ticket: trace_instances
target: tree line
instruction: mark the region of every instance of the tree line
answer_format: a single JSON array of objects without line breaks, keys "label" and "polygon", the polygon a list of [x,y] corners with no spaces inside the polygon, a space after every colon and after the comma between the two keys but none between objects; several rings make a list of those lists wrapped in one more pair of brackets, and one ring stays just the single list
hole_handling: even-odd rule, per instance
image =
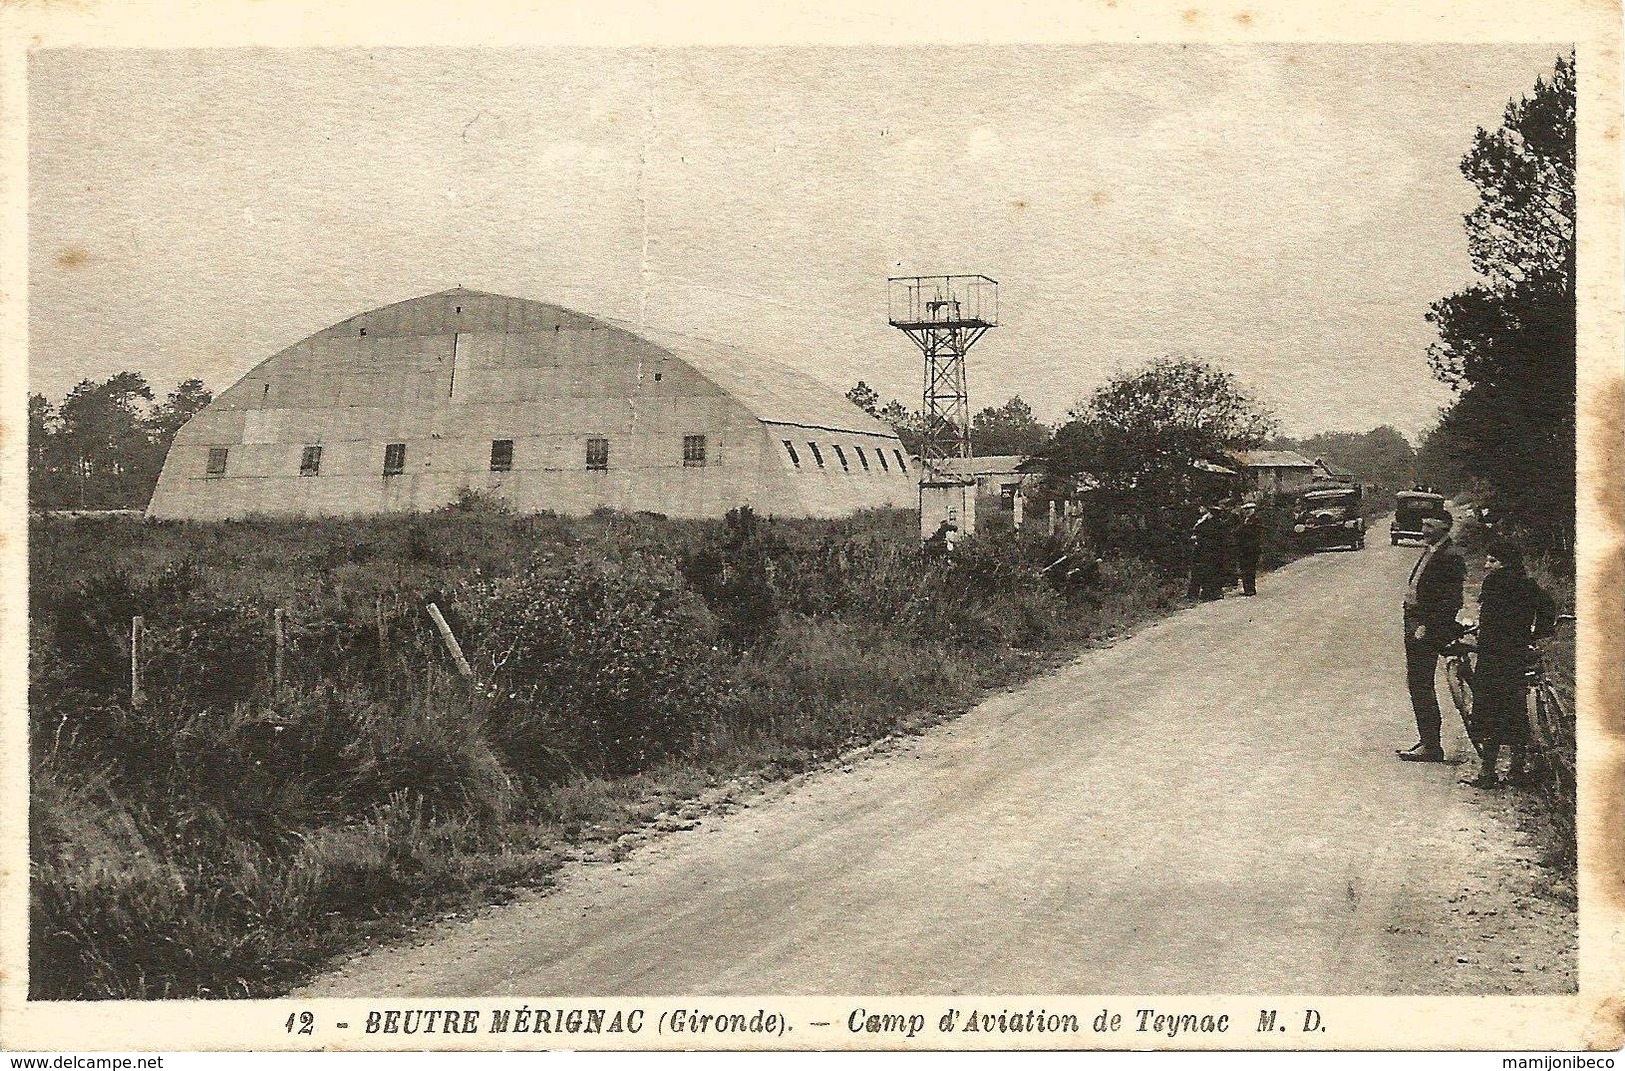
[{"label": "tree line", "polygon": [[1456,394],[1422,447],[1421,465],[1439,484],[1468,493],[1528,535],[1537,546],[1564,554],[1573,551],[1576,493],[1575,58],[1560,57],[1551,75],[1537,79],[1531,94],[1509,103],[1497,131],[1478,129],[1460,167],[1479,191],[1479,205],[1464,217],[1469,253],[1480,280],[1432,304],[1427,317],[1440,334],[1427,353],[1432,372]]},{"label": "tree line", "polygon": [[1409,488],[1423,481],[1418,471],[1418,452],[1408,439],[1392,425],[1382,425],[1362,433],[1343,431],[1322,432],[1305,438],[1276,437],[1265,444],[1268,449],[1292,450],[1311,460],[1322,459],[1340,471],[1352,474],[1364,484],[1377,490],[1392,491]]},{"label": "tree line", "polygon": [[101,381],[82,380],[56,406],[40,393],[31,393],[28,400],[28,436],[29,506],[34,509],[145,509],[174,437],[182,425],[212,400],[212,394],[199,379],[185,379],[159,401],[143,374],[126,370]]},{"label": "tree line", "polygon": [[[977,456],[1014,455],[1030,455],[1044,446],[1051,438],[1054,429],[1036,419],[1030,406],[1018,394],[1000,406],[984,408],[971,416],[971,436]],[[869,414],[890,426],[911,453],[918,453],[923,436],[925,417],[923,411],[910,408],[895,398],[881,405],[879,393],[861,380],[846,395],[847,399]]]}]

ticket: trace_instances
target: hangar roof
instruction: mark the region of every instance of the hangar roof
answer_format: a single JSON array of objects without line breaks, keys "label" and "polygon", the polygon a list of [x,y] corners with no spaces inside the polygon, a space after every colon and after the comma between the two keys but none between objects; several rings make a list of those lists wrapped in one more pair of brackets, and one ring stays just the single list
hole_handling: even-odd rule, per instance
[{"label": "hangar roof", "polygon": [[457,329],[510,332],[607,327],[637,336],[695,369],[764,421],[894,437],[896,431],[858,408],[834,388],[787,365],[727,344],[627,322],[588,315],[557,305],[458,287],[395,303],[354,316],[320,332],[315,337],[351,334],[359,330],[377,336],[443,334]]},{"label": "hangar roof", "polygon": [[833,388],[785,364],[747,352],[727,344],[628,323],[606,321],[650,341],[696,369],[765,421],[896,437],[895,430],[869,415]]}]

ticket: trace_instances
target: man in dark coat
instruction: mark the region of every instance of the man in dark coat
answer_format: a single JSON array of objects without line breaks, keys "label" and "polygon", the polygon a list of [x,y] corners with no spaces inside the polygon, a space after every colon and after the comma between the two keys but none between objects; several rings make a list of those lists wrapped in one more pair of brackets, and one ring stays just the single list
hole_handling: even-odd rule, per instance
[{"label": "man in dark coat", "polygon": [[1256,575],[1262,547],[1262,526],[1257,516],[1256,503],[1246,502],[1241,505],[1239,519],[1236,529],[1236,561],[1244,596],[1256,596]]},{"label": "man in dark coat", "polygon": [[1523,777],[1529,730],[1526,710],[1527,688],[1525,673],[1534,639],[1549,634],[1556,620],[1554,600],[1526,575],[1521,550],[1512,542],[1497,539],[1486,548],[1485,577],[1480,593],[1477,661],[1473,677],[1473,720],[1480,738],[1481,768],[1476,777],[1463,782],[1478,788],[1497,788],[1497,763],[1502,745],[1510,749],[1509,775],[1516,780]]},{"label": "man in dark coat", "polygon": [[1191,533],[1191,568],[1190,587],[1192,594],[1205,601],[1222,599],[1222,556],[1224,537],[1220,520],[1210,508],[1204,505]]},{"label": "man in dark coat", "polygon": [[1419,737],[1418,743],[1397,753],[1401,760],[1417,762],[1444,762],[1441,738],[1442,718],[1435,685],[1437,662],[1443,648],[1461,636],[1455,616],[1463,604],[1464,560],[1450,538],[1451,516],[1447,513],[1439,517],[1426,517],[1422,523],[1425,549],[1413,569],[1404,601],[1405,650],[1408,688]]}]

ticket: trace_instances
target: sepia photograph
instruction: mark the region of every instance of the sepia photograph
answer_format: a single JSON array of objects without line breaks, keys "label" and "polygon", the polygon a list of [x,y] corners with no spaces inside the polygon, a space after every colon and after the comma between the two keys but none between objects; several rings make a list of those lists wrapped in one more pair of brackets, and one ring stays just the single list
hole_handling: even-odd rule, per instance
[{"label": "sepia photograph", "polygon": [[1582,917],[1619,921],[1617,632],[1588,624],[1617,599],[1618,515],[1592,516],[1588,486],[1621,480],[1585,439],[1619,435],[1617,184],[1590,262],[1582,128],[1619,119],[1588,110],[1588,78],[1617,90],[1619,53],[1579,40],[1236,40],[1255,16],[1198,12],[1227,39],[619,44],[9,44],[27,96],[4,120],[27,190],[18,195],[7,411],[28,422],[5,479],[14,637],[7,769],[20,776],[8,970],[14,1046],[20,1007],[60,1025],[106,1001],[184,1002],[175,1023],[271,1001],[248,1034],[296,1047],[1428,1047],[1353,1021],[1335,998],[1506,998],[1518,1010],[1490,1047],[1619,1047],[1618,965],[1587,975]]}]

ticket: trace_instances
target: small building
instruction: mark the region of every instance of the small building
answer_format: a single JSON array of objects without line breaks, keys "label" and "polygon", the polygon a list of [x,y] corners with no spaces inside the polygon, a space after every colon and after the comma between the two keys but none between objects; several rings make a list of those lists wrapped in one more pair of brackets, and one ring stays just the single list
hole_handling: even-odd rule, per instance
[{"label": "small building", "polygon": [[952,458],[937,463],[940,475],[974,481],[976,499],[975,516],[981,526],[1011,527],[1022,523],[1018,513],[1023,492],[1039,479],[1038,475],[1021,471],[1020,466],[1028,459],[1023,455],[992,455],[984,457]]},{"label": "small building", "polygon": [[147,513],[156,518],[223,519],[252,515],[334,516],[434,510],[471,491],[499,497],[517,511],[583,515],[601,507],[685,517],[714,517],[742,504],[770,515],[836,517],[866,508],[915,508],[918,476],[894,430],[864,412],[834,389],[782,364],[730,346],[599,318],[546,303],[456,288],[360,313],[270,356],[185,424],[173,441]]},{"label": "small building", "polygon": [[1314,480],[1324,476],[1315,463],[1294,451],[1272,450],[1237,451],[1236,459],[1240,467],[1242,488],[1245,493],[1274,496],[1296,494]]}]

